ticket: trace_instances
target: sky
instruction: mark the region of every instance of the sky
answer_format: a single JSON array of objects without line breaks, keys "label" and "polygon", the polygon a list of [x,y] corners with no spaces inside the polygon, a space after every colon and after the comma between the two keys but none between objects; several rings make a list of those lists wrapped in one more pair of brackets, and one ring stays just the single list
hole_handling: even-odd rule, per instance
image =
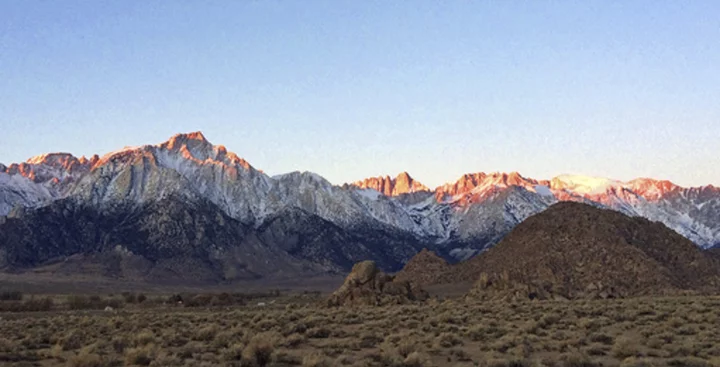
[{"label": "sky", "polygon": [[213,144],[221,144],[269,174],[311,170],[338,184],[378,175],[396,175],[404,170],[431,188],[470,172],[516,171],[539,180],[566,173],[608,177],[623,180],[639,177],[666,179],[685,186],[720,185],[720,1],[291,1],[134,1],[68,0],[64,1],[0,0],[0,162],[8,164],[50,151],[90,156],[129,146],[160,143],[178,132],[202,131]]}]

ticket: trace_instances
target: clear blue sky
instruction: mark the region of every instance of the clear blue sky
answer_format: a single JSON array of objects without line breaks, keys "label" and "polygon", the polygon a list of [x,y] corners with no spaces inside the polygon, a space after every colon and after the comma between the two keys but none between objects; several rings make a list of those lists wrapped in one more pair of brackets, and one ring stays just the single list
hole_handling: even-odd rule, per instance
[{"label": "clear blue sky", "polygon": [[270,174],[299,170],[314,171],[337,183],[405,170],[431,187],[455,179],[465,172],[518,171],[527,176],[546,179],[565,172],[628,179],[641,176],[669,179],[683,185],[720,184],[720,1],[150,1],[58,1],[0,0],[0,163],[18,162],[47,151],[67,151],[77,155],[104,153],[124,146],[162,142],[175,133],[201,130],[214,144],[222,144]]}]

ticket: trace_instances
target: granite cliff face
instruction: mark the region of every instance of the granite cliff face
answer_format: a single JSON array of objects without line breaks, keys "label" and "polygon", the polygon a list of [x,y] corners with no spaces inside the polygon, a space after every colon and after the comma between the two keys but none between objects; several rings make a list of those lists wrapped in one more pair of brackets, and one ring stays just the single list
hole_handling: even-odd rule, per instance
[{"label": "granite cliff face", "polygon": [[419,182],[414,180],[407,172],[403,172],[393,179],[389,176],[382,177],[382,176],[370,178],[353,183],[353,186],[363,189],[372,189],[388,197],[420,192],[430,192],[430,190]]}]

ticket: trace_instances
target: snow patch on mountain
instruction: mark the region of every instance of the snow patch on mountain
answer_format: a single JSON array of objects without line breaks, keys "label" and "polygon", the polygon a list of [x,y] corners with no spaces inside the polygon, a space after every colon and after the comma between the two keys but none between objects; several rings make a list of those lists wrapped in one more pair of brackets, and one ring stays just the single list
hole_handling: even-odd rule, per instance
[{"label": "snow patch on mountain", "polygon": [[42,184],[34,182],[28,178],[20,175],[11,175],[6,173],[0,172],[0,216],[7,216],[13,208],[18,206],[31,208],[40,206],[49,202],[55,198],[55,194]]},{"label": "snow patch on mountain", "polygon": [[554,195],[548,186],[542,185],[535,185],[533,188],[536,193],[543,196],[554,196]]},{"label": "snow patch on mountain", "polygon": [[379,199],[382,195],[381,193],[374,189],[361,189],[356,191],[358,194],[367,199],[374,201]]},{"label": "snow patch on mountain", "polygon": [[566,175],[568,174],[555,177],[552,181],[560,188],[568,189],[579,194],[601,194],[614,187],[618,187],[622,186],[622,182],[600,177],[595,177],[579,175]]}]

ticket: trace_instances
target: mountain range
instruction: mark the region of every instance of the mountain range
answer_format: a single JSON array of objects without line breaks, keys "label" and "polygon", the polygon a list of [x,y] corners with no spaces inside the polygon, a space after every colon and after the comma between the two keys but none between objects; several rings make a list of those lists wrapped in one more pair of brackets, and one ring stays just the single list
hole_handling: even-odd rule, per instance
[{"label": "mountain range", "polygon": [[547,180],[530,179],[518,173],[476,173],[463,175],[458,181],[430,189],[404,172],[396,177],[375,177],[337,187],[315,173],[295,172],[271,177],[220,145],[212,145],[200,132],[176,135],[161,144],[132,147],[89,158],[59,152],[34,157],[20,164],[0,165],[0,268],[13,271],[70,262],[79,255],[82,263],[99,262],[107,275],[125,277],[181,277],[216,279],[254,278],[267,276],[346,271],[357,261],[371,259],[388,272],[398,269],[422,248],[430,248],[450,260],[464,260],[496,244],[520,222],[560,201],[577,201],[662,223],[704,249],[720,245],[720,188],[709,186],[684,188],[667,181],[643,178],[625,182],[591,177],[564,175]]}]

